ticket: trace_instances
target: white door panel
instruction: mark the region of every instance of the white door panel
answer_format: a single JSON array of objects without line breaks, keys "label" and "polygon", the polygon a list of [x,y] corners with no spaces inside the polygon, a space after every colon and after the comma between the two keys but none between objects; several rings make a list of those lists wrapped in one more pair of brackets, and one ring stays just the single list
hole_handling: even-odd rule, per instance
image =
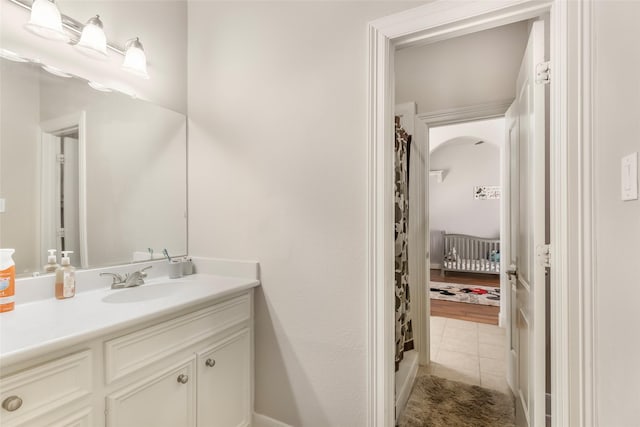
[{"label": "white door panel", "polygon": [[517,273],[510,277],[511,324],[509,337],[511,385],[516,395],[516,420],[518,425],[531,426],[544,426],[545,419],[545,268],[536,256],[538,246],[545,245],[545,90],[544,85],[535,82],[536,65],[544,61],[544,22],[536,21],[532,26],[526,50],[522,62],[517,82],[515,102],[510,110],[511,118],[507,120],[507,130],[511,176],[508,192],[510,211],[508,262]]}]

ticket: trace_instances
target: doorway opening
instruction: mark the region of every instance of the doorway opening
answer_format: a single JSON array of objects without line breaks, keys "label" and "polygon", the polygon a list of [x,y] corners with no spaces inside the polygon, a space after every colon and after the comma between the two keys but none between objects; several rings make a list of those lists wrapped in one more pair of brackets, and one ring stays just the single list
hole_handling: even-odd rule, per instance
[{"label": "doorway opening", "polygon": [[[396,48],[426,42],[436,42],[543,15],[549,13],[550,26],[552,82],[550,89],[550,198],[551,250],[539,256],[550,260],[551,300],[551,388],[552,426],[594,423],[596,400],[594,364],[594,276],[592,268],[594,256],[593,233],[594,216],[593,115],[593,5],[587,1],[572,4],[562,1],[510,0],[474,3],[439,1],[376,20],[369,24],[368,204],[368,241],[367,272],[368,282],[367,407],[367,424],[378,427],[394,425],[394,333],[393,242],[393,184],[390,178],[393,167],[393,70]],[[542,425],[543,411],[533,422]],[[428,344],[418,344],[421,356]],[[437,117],[450,117],[450,112],[445,111]]]},{"label": "doorway opening", "polygon": [[[548,244],[548,159],[545,154],[549,139],[547,102],[549,90],[544,81],[537,82],[536,71],[548,58],[548,14],[459,37],[397,51],[395,57],[396,121],[407,127],[414,138],[408,162],[408,261],[409,292],[398,292],[399,265],[397,256],[399,227],[407,218],[398,219],[398,200],[405,197],[395,176],[396,292],[396,319],[414,318],[417,328],[396,327],[396,347],[398,330],[411,329],[410,338],[417,349],[419,363],[425,367],[417,371],[412,353],[407,351],[409,367],[399,368],[395,376],[397,421],[409,397],[407,392],[418,376],[431,375],[496,390],[514,398],[519,425],[529,425],[548,414],[545,393],[549,392],[548,336],[544,332],[549,310],[546,300],[544,267],[530,262],[538,246]],[[505,118],[509,109],[517,118],[517,133],[510,138],[513,123]],[[404,294],[411,294],[412,300],[404,304]],[[399,307],[412,307],[405,312],[397,312]],[[501,197],[503,187],[508,192],[507,197]],[[508,150],[515,140],[516,151]],[[435,68],[440,75],[429,75]],[[396,128],[396,163],[398,141]]]},{"label": "doorway opening", "polygon": [[505,117],[489,119],[435,127],[429,129],[430,159],[429,198],[428,204],[429,224],[430,271],[427,292],[430,302],[429,322],[430,360],[429,372],[433,375],[505,393],[510,393],[507,383],[507,335],[505,325],[499,326],[502,295],[500,282],[501,230],[502,149],[505,136]]}]

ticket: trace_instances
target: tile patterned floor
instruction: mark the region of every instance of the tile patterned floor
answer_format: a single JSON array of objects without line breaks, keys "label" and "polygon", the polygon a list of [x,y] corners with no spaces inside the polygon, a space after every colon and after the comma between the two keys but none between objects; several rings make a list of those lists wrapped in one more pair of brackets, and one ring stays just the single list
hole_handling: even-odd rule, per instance
[{"label": "tile patterned floor", "polygon": [[431,366],[427,369],[431,374],[508,393],[509,389],[506,380],[506,330],[497,326],[471,322],[441,317],[432,316],[430,320],[431,328]]}]

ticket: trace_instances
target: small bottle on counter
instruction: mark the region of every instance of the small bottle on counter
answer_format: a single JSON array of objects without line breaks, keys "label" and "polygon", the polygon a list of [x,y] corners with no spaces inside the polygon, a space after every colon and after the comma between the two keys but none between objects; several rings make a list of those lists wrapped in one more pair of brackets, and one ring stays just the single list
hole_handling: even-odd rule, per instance
[{"label": "small bottle on counter", "polygon": [[14,300],[15,286],[15,264],[12,258],[12,254],[16,251],[13,249],[0,249],[0,312],[7,312],[13,310],[15,304]]},{"label": "small bottle on counter", "polygon": [[170,260],[169,267],[169,278],[172,279],[181,278],[183,275],[183,266],[182,259],[176,258],[174,258]]},{"label": "small bottle on counter", "polygon": [[185,256],[182,260],[182,270],[183,276],[185,276],[193,274],[193,263],[192,258]]},{"label": "small bottle on counter", "polygon": [[47,264],[45,264],[43,268],[44,272],[49,273],[55,272],[59,267],[59,265],[57,262],[55,252],[56,254],[56,249],[49,249],[48,252],[49,254],[47,260],[48,260]]},{"label": "small bottle on counter", "polygon": [[55,294],[57,299],[66,299],[75,296],[76,287],[75,280],[75,268],[70,263],[69,253],[70,255],[74,251],[62,251],[61,265],[56,269]]}]

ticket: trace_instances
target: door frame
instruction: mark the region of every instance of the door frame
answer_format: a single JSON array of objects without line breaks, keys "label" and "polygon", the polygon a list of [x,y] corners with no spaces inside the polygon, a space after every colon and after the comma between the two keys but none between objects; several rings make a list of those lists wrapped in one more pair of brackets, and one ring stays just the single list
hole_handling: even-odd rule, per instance
[{"label": "door frame", "polygon": [[593,108],[591,104],[593,89],[593,3],[588,0],[582,2],[517,0],[459,2],[448,0],[438,0],[422,6],[369,22],[368,101],[368,167],[367,306],[368,310],[367,377],[367,426],[389,427],[394,425],[394,347],[393,272],[393,124],[394,90],[393,70],[395,47],[435,42],[543,15],[550,14],[552,80],[550,106],[551,128],[550,166],[551,236],[551,378],[552,385],[551,408],[553,426],[577,425],[592,426],[597,422],[595,383],[595,312],[594,308],[595,268],[594,210]]},{"label": "door frame", "polygon": [[79,250],[80,268],[88,268],[89,264],[88,253],[87,222],[86,168],[86,110],[41,122],[39,126],[41,135],[40,140],[40,163],[43,169],[40,179],[41,194],[40,198],[41,204],[40,227],[42,236],[39,243],[41,256],[46,257],[47,249],[51,249],[46,245],[56,233],[51,227],[51,220],[53,216],[53,208],[50,203],[53,197],[46,189],[51,188],[48,184],[55,172],[46,166],[46,157],[50,152],[49,143],[52,135],[62,130],[77,127],[78,131],[78,206],[79,238],[80,246]]}]

